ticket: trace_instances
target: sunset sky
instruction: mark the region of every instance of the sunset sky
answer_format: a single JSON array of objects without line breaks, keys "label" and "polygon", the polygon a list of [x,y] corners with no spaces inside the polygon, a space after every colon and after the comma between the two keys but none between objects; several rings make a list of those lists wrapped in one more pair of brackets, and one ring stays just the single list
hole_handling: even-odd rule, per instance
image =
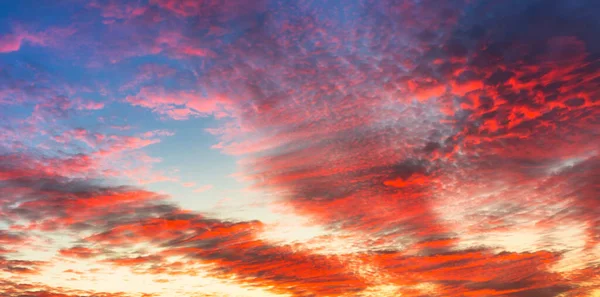
[{"label": "sunset sky", "polygon": [[459,297],[464,296],[549,297],[600,297],[600,1],[594,0],[138,0],[0,0],[0,297]]}]

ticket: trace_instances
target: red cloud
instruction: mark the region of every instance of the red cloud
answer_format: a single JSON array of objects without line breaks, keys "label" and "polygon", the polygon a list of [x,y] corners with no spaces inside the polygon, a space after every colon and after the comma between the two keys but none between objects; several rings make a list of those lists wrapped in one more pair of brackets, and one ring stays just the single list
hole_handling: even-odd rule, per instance
[{"label": "red cloud", "polygon": [[[247,222],[231,223],[181,213],[163,218],[152,218],[132,224],[118,226],[110,230],[85,239],[89,242],[104,244],[108,247],[116,247],[131,243],[151,243],[165,248],[158,254],[124,258],[109,259],[108,262],[118,266],[131,266],[137,273],[164,274],[195,274],[193,270],[187,271],[184,267],[193,265],[194,260],[190,260],[187,264],[183,262],[163,262],[165,257],[182,256],[188,259],[195,259],[200,263],[209,263],[217,265],[212,274],[218,277],[235,275],[245,282],[262,287],[275,286],[274,291],[298,294],[338,295],[349,290],[359,290],[366,287],[365,281],[353,275],[340,261],[321,255],[314,255],[297,251],[287,246],[274,246],[255,237],[263,225],[258,222]],[[306,280],[310,280],[311,286],[306,285]]]},{"label": "red cloud", "polygon": [[18,275],[23,274],[27,275],[30,274],[39,274],[41,270],[44,266],[48,264],[48,262],[40,261],[22,260],[18,260],[8,259],[4,257],[0,256],[0,271],[6,272],[12,274]]},{"label": "red cloud", "polygon": [[[95,179],[113,175],[140,176],[156,159],[138,151],[171,134],[162,130],[136,135],[112,135],[81,128],[65,129],[58,123],[69,119],[73,110],[97,110],[103,104],[76,102],[50,86],[47,95],[43,78],[31,84],[14,79],[3,85],[2,102],[31,97],[33,113],[27,120],[39,124],[3,133],[8,153],[0,156],[0,218],[14,230],[43,233],[61,231],[83,235],[75,247],[59,250],[59,255],[121,267],[149,276],[195,274],[197,265],[209,265],[208,274],[294,296],[341,296],[365,294],[384,283],[395,287],[402,296],[583,296],[597,289],[597,262],[584,260],[568,272],[557,272],[555,265],[574,250],[563,251],[551,229],[567,225],[582,226],[585,236],[580,252],[591,258],[600,238],[598,187],[599,76],[597,36],[593,4],[537,3],[406,1],[327,3],[304,1],[291,5],[241,0],[223,1],[152,0],[146,5],[101,1],[89,5],[99,9],[107,31],[80,34],[83,52],[120,70],[126,57],[163,58],[170,66],[145,68],[120,89],[138,94],[116,94],[130,105],[144,108],[166,118],[181,120],[211,115],[227,123],[223,127],[209,130],[221,140],[214,147],[241,157],[243,176],[255,189],[276,194],[282,204],[327,230],[343,232],[374,244],[361,251],[349,250],[326,256],[301,243],[290,245],[270,242],[259,235],[267,226],[258,221],[230,221],[215,219],[169,204],[164,195],[133,187],[112,185]],[[24,43],[42,46],[56,46],[61,32],[17,30],[0,38],[0,52],[18,51]],[[503,251],[506,239],[494,246],[487,239],[501,233],[521,231],[525,226],[543,235],[524,252]],[[96,294],[26,286],[3,281],[0,286],[10,296],[81,296]],[[0,270],[17,275],[39,272],[45,262],[0,258]],[[0,244],[17,245],[24,239],[14,233],[0,231]],[[38,149],[49,153],[36,155],[29,143],[52,137],[54,147],[43,141]],[[40,123],[48,123],[41,135],[35,135]],[[158,174],[153,180],[175,180]],[[0,252],[13,256],[13,247]]]},{"label": "red cloud", "polygon": [[61,249],[59,252],[60,255],[67,257],[85,259],[94,257],[100,254],[101,253],[100,251],[84,247],[74,247],[66,249]]}]

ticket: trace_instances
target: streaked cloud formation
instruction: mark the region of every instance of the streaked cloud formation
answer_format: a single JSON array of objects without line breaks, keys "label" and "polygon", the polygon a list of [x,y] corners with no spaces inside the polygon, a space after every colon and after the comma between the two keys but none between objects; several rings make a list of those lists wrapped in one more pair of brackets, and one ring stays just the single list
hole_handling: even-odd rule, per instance
[{"label": "streaked cloud formation", "polygon": [[2,4],[0,30],[0,290],[6,297],[304,296],[530,296],[555,297],[600,296],[600,42],[599,4],[594,1],[381,0],[333,1],[210,0],[82,1],[70,0],[44,3],[29,1]]}]

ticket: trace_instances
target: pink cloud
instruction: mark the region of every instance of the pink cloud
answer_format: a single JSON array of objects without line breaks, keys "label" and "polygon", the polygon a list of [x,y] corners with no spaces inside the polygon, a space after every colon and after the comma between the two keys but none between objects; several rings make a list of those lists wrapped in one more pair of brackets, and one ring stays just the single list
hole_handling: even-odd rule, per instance
[{"label": "pink cloud", "polygon": [[11,35],[6,35],[0,36],[0,53],[6,53],[10,52],[17,51],[19,50],[24,37],[10,34]]},{"label": "pink cloud", "polygon": [[213,188],[213,185],[209,185],[211,184],[207,185],[204,185],[199,187],[195,189],[194,188],[194,192],[198,193],[205,192]]},{"label": "pink cloud", "polygon": [[73,34],[75,30],[71,28],[52,28],[37,32],[30,32],[21,27],[17,27],[12,34],[0,35],[0,53],[6,53],[18,51],[24,43],[28,43],[39,46],[53,46],[58,45],[61,40]]},{"label": "pink cloud", "polygon": [[133,3],[124,3],[117,1],[89,1],[88,7],[100,9],[102,17],[109,19],[112,21],[117,20],[134,18],[143,14],[147,10],[146,6],[131,4]]},{"label": "pink cloud", "polygon": [[185,47],[177,50],[181,53],[183,54],[191,56],[206,57],[211,57],[215,56],[214,52],[211,51],[211,50],[199,48],[191,47]]},{"label": "pink cloud", "polygon": [[179,120],[184,120],[193,117],[209,115],[222,111],[226,111],[230,104],[229,100],[222,96],[204,97],[193,91],[179,91],[169,92],[162,88],[157,88],[143,87],[137,95],[127,97],[126,101],[133,105],[150,109],[157,114],[164,115],[172,119]]},{"label": "pink cloud", "polygon": [[104,108],[105,104],[102,102],[93,101],[89,100],[88,101],[80,100],[76,102],[76,108],[82,110],[100,110]]},{"label": "pink cloud", "polygon": [[261,0],[227,0],[223,1],[209,0],[151,0],[151,3],[170,11],[180,16],[187,17],[195,16],[218,17],[219,20],[224,21],[247,14],[253,13],[264,9],[265,2]]}]

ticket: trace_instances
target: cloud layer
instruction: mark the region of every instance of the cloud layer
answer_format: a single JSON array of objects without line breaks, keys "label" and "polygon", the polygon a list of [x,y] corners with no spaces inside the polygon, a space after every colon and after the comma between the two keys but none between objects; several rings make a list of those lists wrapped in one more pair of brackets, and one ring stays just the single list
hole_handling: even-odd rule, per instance
[{"label": "cloud layer", "polygon": [[[77,12],[49,5],[50,13],[63,14],[64,22],[33,21],[25,6],[16,5],[11,25],[0,30],[0,288],[9,297],[34,296],[86,297],[215,296],[598,296],[600,291],[600,191],[600,56],[598,4],[593,1],[335,1],[155,0],[149,1],[95,1],[77,4]],[[214,152],[190,147],[186,134],[190,131],[215,151],[238,162],[237,179],[249,187],[231,199],[216,185],[181,174],[199,170],[186,163]],[[223,195],[218,201],[250,202],[250,193],[258,193],[257,205],[278,213],[277,225],[255,212],[255,219],[239,218],[232,213],[204,212],[188,207],[185,190],[196,196]],[[135,289],[104,289],[112,274]],[[162,160],[182,156],[181,168],[166,168]],[[203,169],[210,175],[223,164],[214,163]]]}]

